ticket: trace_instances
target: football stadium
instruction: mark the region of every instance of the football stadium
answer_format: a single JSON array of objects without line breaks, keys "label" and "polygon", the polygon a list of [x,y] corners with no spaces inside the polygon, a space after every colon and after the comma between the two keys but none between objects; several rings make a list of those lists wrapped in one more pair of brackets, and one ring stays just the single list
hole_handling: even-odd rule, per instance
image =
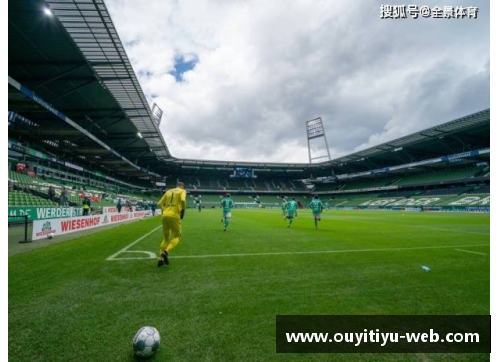
[{"label": "football stadium", "polygon": [[[311,361],[328,360],[455,361],[489,360],[489,354],[400,353],[396,354],[276,354],[276,315],[490,315],[490,109],[486,109],[454,119],[438,119],[438,125],[342,156],[317,162],[298,163],[207,160],[173,157],[160,130],[161,112],[149,104],[106,6],[102,0],[9,1],[8,138],[8,211],[9,361],[133,361],[142,351],[155,352],[150,361]],[[166,190],[185,188],[181,242],[158,251],[164,235],[162,225],[163,197]],[[138,329],[151,325],[151,342],[131,343]],[[308,130],[308,139],[326,137],[321,121]],[[311,200],[322,200],[317,214]]]}]

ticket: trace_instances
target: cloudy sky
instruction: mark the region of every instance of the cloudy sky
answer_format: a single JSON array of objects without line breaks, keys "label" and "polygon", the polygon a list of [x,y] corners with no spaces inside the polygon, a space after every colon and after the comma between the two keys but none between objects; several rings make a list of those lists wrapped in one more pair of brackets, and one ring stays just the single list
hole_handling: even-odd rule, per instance
[{"label": "cloudy sky", "polygon": [[489,82],[490,74],[489,1],[411,1],[414,4],[433,6],[458,5],[479,7],[478,19],[419,19],[381,20],[379,12],[380,3],[360,0],[152,0],[107,0],[106,3],[142,86],[149,100],[157,103],[164,111],[161,130],[174,157],[250,161],[308,162],[305,121],[320,116],[324,119],[332,157],[337,157],[490,107]]}]

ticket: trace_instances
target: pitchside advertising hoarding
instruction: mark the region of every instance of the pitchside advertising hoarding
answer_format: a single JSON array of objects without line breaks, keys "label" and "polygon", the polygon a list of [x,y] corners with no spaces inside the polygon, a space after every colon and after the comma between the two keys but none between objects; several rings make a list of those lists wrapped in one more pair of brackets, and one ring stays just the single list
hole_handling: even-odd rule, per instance
[{"label": "pitchside advertising hoarding", "polygon": [[[103,212],[104,214],[109,213],[116,213],[118,212],[118,208],[114,206],[110,207],[103,207]],[[130,210],[128,206],[122,206],[122,208],[120,212],[130,212],[135,211],[135,208],[133,206]]]},{"label": "pitchside advertising hoarding", "polygon": [[141,219],[147,216],[151,216],[151,210],[140,211],[121,213],[106,213],[98,215],[83,216],[79,217],[63,218],[40,220],[35,220],[33,223],[32,240],[36,240],[44,238],[53,233],[56,236],[81,231],[88,230],[127,221]]},{"label": "pitchside advertising hoarding", "polygon": [[[23,216],[28,215],[29,221],[60,218],[78,217],[83,215],[83,211],[82,207],[8,207],[8,214],[10,217],[17,216]],[[103,213],[117,213],[118,209],[115,207],[103,207]],[[133,207],[130,211],[128,207],[123,206],[120,212],[131,212],[136,210]]]},{"label": "pitchside advertising hoarding", "polygon": [[83,215],[83,209],[80,207],[77,208],[71,207],[8,207],[8,216],[21,216],[28,215],[30,221],[47,219],[62,218],[75,217]]}]

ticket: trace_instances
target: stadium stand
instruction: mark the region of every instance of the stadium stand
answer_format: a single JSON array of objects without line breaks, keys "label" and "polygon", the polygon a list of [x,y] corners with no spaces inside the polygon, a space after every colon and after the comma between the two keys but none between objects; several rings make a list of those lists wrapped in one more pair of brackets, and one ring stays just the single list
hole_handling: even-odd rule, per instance
[{"label": "stadium stand", "polygon": [[270,191],[270,187],[269,187],[267,182],[260,180],[249,180],[250,183],[253,183],[253,186],[254,190],[259,191]]},{"label": "stadium stand", "polygon": [[394,182],[394,178],[382,178],[384,179],[364,180],[354,181],[350,183],[344,184],[342,188],[341,189],[345,191],[348,190],[375,188],[380,187],[387,186]]},{"label": "stadium stand", "polygon": [[320,184],[316,184],[314,190],[314,192],[325,192],[341,190],[341,188],[345,185],[340,185],[336,183],[324,183]]},{"label": "stadium stand", "polygon": [[217,178],[200,178],[199,181],[199,188],[202,189],[220,189],[221,187]]},{"label": "stadium stand", "polygon": [[[209,177],[200,177],[189,175],[178,177],[178,180],[184,182],[187,190],[191,190],[195,192],[226,191],[237,192],[278,193],[285,192],[300,193],[309,192],[306,185],[301,181],[282,179],[269,179],[265,178],[245,179],[232,178],[228,176],[224,177],[219,176]],[[170,180],[169,187],[175,187],[175,181]]]},{"label": "stadium stand", "polygon": [[391,207],[428,206],[490,206],[489,195],[473,193],[451,194],[444,195],[440,192],[439,194],[402,197],[401,195],[391,195],[386,194],[376,195],[378,194],[350,195],[330,198],[329,202],[331,207]]},{"label": "stadium stand", "polygon": [[408,185],[419,185],[429,183],[433,183],[471,178],[478,174],[482,171],[482,168],[474,166],[475,167],[469,167],[454,169],[447,169],[439,171],[405,176],[400,180],[395,182],[395,185],[403,186]]},{"label": "stadium stand", "polygon": [[175,188],[177,184],[178,181],[181,181],[177,179],[177,177],[174,178],[167,178],[165,181],[165,188],[169,189],[170,188]]},{"label": "stadium stand", "polygon": [[419,194],[422,191],[410,190],[406,190],[404,191],[392,191],[383,193],[379,196],[384,197],[407,197]]},{"label": "stadium stand", "polygon": [[472,193],[477,194],[489,194],[490,192],[490,185],[488,184],[489,185],[480,186],[475,189],[474,190]]},{"label": "stadium stand", "polygon": [[247,184],[246,180],[242,179],[230,179],[226,180],[227,185],[226,189],[229,190],[251,190],[250,186]]},{"label": "stadium stand", "polygon": [[437,189],[427,190],[420,195],[424,196],[443,195],[441,196],[452,195],[457,195],[468,192],[472,188],[470,187],[465,186],[465,187],[444,188],[439,188]]},{"label": "stadium stand", "polygon": [[317,192],[340,191],[347,191],[380,188],[388,186],[420,186],[426,184],[438,184],[455,180],[466,180],[478,176],[483,176],[484,169],[479,166],[470,166],[457,169],[448,169],[431,172],[413,172],[407,175],[402,175],[399,177],[387,177],[371,179],[356,179],[335,183],[330,183],[316,184],[314,191]]},{"label": "stadium stand", "polygon": [[[53,173],[63,173],[68,177],[64,180],[57,178],[48,177],[49,173],[38,176],[33,172],[26,173],[24,172],[9,171],[9,206],[31,206],[35,207],[58,206],[61,202],[61,194],[65,189],[67,201],[67,206],[80,206],[84,197],[87,196],[91,198],[94,210],[98,210],[106,206],[112,206],[116,205],[118,198],[129,201],[134,205],[143,202],[157,200],[159,196],[158,192],[154,197],[148,197],[131,193],[117,193],[118,187],[107,187],[103,184],[98,182],[94,183],[79,176],[66,171],[62,171],[53,169]],[[49,190],[51,187],[55,193],[54,201],[49,201]],[[22,164],[27,166],[26,171],[34,168],[28,163]]]},{"label": "stadium stand", "polygon": [[280,204],[283,202],[283,198],[280,196],[274,196],[260,195],[259,198],[260,202],[267,204]]},{"label": "stadium stand", "polygon": [[275,189],[280,190],[280,191],[286,189],[286,186],[283,180],[277,179],[272,179],[271,181]]},{"label": "stadium stand", "polygon": [[292,191],[309,191],[304,183],[300,181],[296,181],[292,180],[293,181],[289,181],[292,188]]},{"label": "stadium stand", "polygon": [[57,203],[51,201],[31,194],[26,192],[14,190],[8,192],[8,206],[27,206],[46,207],[50,207],[57,206]]},{"label": "stadium stand", "polygon": [[440,205],[453,206],[490,206],[490,196],[486,196],[485,194],[469,194],[465,195],[462,195],[458,197],[445,201]]}]

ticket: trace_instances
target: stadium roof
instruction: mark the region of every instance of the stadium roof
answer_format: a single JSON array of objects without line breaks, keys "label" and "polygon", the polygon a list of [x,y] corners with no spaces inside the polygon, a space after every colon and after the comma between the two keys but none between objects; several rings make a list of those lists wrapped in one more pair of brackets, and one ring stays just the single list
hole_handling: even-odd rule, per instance
[{"label": "stadium roof", "polygon": [[[418,161],[437,156],[456,153],[489,146],[489,109],[357,152],[329,161],[315,164],[192,160],[175,158],[170,154],[107,10],[103,0],[44,0],[23,1],[9,0],[9,104],[9,108],[37,124],[34,128],[26,125],[9,128],[9,133],[34,143],[42,141],[55,147],[67,157],[76,156],[90,164],[127,176],[147,176],[209,172],[226,172],[236,166],[251,167],[261,171],[298,178],[304,178],[363,171],[383,167]],[[47,4],[55,16],[48,16],[43,12]]]},{"label": "stadium roof", "polygon": [[[41,0],[29,1],[19,1],[9,0],[9,77],[32,91],[41,99],[72,120],[118,153],[120,158],[94,142],[89,142],[89,137],[55,118],[47,115],[28,98],[20,96],[16,90],[9,86],[9,110],[14,111],[35,122],[43,121],[36,136],[48,140],[58,140],[62,138],[76,145],[70,152],[86,157],[92,163],[92,155],[100,155],[99,164],[116,164],[114,170],[126,172],[130,175],[145,175],[122,160],[121,156],[142,167],[149,167],[160,158],[168,159],[170,154],[111,20],[102,0],[46,1],[54,16],[49,16],[44,13],[46,2]],[[29,131],[25,130],[22,134],[29,139]]]},{"label": "stadium roof", "polygon": [[461,118],[438,125],[355,153],[327,162],[322,163],[320,167],[333,167],[344,166],[355,169],[370,169],[417,161],[439,156],[459,153],[490,146],[490,110],[488,109]]},{"label": "stadium roof", "polygon": [[206,161],[197,160],[177,159],[172,162],[183,167],[187,168],[200,167],[231,167],[242,166],[267,169],[300,170],[305,174],[311,173],[315,176],[325,176],[349,172],[359,172],[373,169],[418,161],[438,156],[454,154],[490,146],[490,110],[488,109],[402,137],[379,145],[326,162],[311,164],[262,163],[244,162]]}]

